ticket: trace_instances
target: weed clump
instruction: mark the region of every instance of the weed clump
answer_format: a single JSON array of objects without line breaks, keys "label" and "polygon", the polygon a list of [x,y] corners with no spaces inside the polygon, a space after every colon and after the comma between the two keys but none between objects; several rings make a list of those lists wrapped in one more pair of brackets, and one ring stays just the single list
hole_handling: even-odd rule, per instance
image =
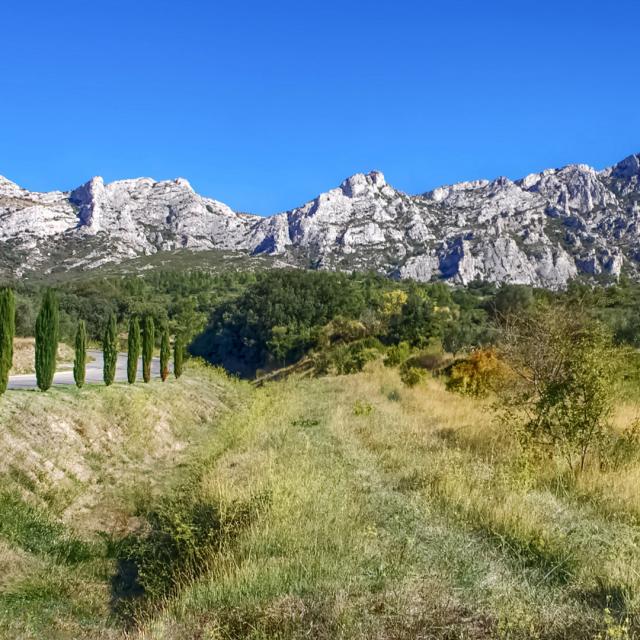
[{"label": "weed clump", "polygon": [[417,367],[411,366],[405,366],[400,368],[400,377],[403,383],[410,388],[414,387],[422,381],[425,375],[425,371]]},{"label": "weed clump", "polygon": [[[173,594],[207,570],[216,554],[243,529],[251,523],[268,501],[267,494],[255,495],[246,500],[224,505],[197,495],[191,490],[184,488],[172,495],[164,498],[144,513],[146,526],[142,532],[128,537],[116,545],[121,569],[114,581],[119,582],[116,590],[123,594],[144,595],[144,603],[148,605]],[[129,607],[124,606],[124,611],[130,612]]]}]

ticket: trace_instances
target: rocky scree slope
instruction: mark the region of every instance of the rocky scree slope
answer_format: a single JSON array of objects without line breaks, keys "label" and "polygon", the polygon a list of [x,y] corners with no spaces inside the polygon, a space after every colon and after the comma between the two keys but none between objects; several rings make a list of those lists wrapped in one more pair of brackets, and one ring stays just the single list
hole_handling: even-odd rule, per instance
[{"label": "rocky scree slope", "polygon": [[381,172],[355,175],[301,207],[265,218],[236,212],[223,203],[198,195],[184,179],[156,182],[148,177],[105,184],[99,176],[70,192],[33,193],[0,176],[0,269],[16,276],[31,272],[97,267],[139,256],[182,249],[216,250],[275,255],[291,264],[331,269],[371,269],[398,277],[427,281],[436,278],[464,284],[476,279],[524,283],[556,288],[580,274],[615,279],[624,267],[631,276],[640,276],[640,155],[633,155],[602,172],[581,164],[532,174],[514,182],[504,177],[444,186],[421,195],[406,195],[387,184]]}]

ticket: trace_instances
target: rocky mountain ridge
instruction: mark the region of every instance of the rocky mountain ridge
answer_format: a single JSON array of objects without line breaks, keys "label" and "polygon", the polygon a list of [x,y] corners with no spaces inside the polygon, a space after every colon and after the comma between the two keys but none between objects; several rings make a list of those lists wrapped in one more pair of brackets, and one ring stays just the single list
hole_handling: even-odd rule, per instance
[{"label": "rocky mountain ridge", "polygon": [[336,188],[293,210],[266,217],[237,213],[223,203],[197,194],[184,178],[157,182],[144,178],[105,183],[99,176],[70,192],[32,193],[0,176],[0,268],[18,277],[27,272],[93,268],[135,257],[177,250],[219,250],[278,256],[281,261],[316,268],[339,269],[373,269],[396,277],[422,280],[441,279],[464,284],[475,279],[521,283],[557,288],[579,275],[616,279],[624,268],[632,277],[640,276],[640,155],[633,155],[602,172],[581,164],[535,173],[515,181],[503,177],[444,186],[420,195],[406,195],[387,184],[382,173],[355,174]]}]

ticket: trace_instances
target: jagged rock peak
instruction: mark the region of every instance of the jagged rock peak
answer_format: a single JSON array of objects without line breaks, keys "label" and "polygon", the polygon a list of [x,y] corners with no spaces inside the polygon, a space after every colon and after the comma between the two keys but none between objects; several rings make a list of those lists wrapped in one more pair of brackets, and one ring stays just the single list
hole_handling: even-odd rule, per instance
[{"label": "jagged rock peak", "polygon": [[617,278],[623,269],[640,280],[640,155],[635,154],[600,172],[583,163],[548,169],[514,181],[504,177],[466,182],[440,187],[422,195],[410,196],[389,186],[380,171],[356,174],[299,207],[267,218],[237,213],[223,203],[197,194],[185,178],[160,181],[145,177],[108,183],[98,176],[70,192],[32,193],[0,177],[0,268],[13,271],[93,267],[159,251],[218,249],[279,255],[283,260],[319,268],[378,271],[389,275],[465,283],[478,278],[499,282],[517,282],[558,288],[577,275]]},{"label": "jagged rock peak", "polygon": [[640,175],[640,154],[634,154],[627,157],[620,162],[613,166],[608,168],[601,172],[605,176],[611,176],[615,178],[629,178]]},{"label": "jagged rock peak", "polygon": [[382,172],[374,170],[366,174],[358,173],[344,180],[340,187],[345,195],[352,198],[360,196],[373,188],[380,189],[386,186],[385,178]]}]

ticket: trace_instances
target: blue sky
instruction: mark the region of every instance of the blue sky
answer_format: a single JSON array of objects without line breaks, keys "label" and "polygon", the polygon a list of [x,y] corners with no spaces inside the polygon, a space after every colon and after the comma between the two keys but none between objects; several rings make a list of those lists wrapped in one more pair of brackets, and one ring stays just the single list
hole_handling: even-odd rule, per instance
[{"label": "blue sky", "polygon": [[98,174],[109,180],[140,176],[188,178],[199,192],[224,201],[238,210],[267,214],[299,205],[356,172],[380,169],[398,189],[414,194],[453,181],[505,175],[514,178],[547,167],[582,161],[601,168],[640,150],[640,3],[636,1],[440,2],[324,2],[162,2],[22,2],[3,3],[0,45],[0,173],[32,190],[69,189]]}]

